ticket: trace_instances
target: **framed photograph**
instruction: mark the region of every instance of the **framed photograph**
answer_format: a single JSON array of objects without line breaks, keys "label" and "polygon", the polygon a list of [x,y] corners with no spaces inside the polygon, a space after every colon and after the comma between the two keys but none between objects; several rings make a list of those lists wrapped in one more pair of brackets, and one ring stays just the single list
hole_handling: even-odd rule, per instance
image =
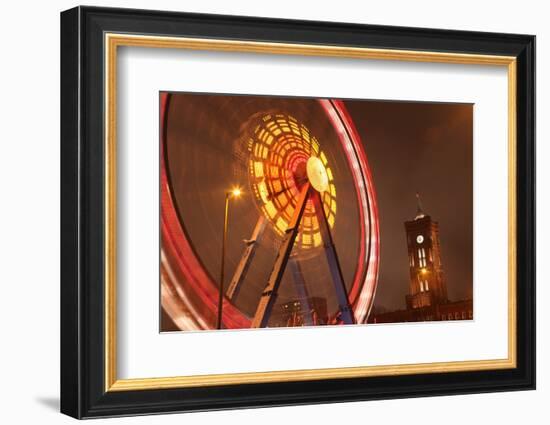
[{"label": "framed photograph", "polygon": [[61,13],[61,412],[79,418],[535,389],[535,109],[535,36],[86,7],[78,7]]}]

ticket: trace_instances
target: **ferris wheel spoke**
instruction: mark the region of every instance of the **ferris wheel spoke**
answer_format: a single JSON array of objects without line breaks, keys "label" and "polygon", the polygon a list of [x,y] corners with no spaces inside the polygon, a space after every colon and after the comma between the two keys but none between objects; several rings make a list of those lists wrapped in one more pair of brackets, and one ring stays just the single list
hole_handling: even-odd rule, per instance
[{"label": "ferris wheel spoke", "polygon": [[290,191],[292,189],[289,187],[285,187],[285,188],[276,192],[270,193],[267,198],[269,200],[271,200],[276,197],[283,193]]},{"label": "ferris wheel spoke", "polygon": [[244,241],[245,245],[246,245],[241,258],[226,292],[226,296],[233,301],[237,298],[249,268],[250,264],[253,260],[256,248],[263,235],[268,220],[261,214],[256,224],[250,239]]}]

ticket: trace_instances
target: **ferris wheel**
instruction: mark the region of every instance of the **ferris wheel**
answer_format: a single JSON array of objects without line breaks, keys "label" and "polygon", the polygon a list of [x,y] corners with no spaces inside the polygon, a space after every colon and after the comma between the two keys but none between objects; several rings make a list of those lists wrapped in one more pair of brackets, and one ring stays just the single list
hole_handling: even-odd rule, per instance
[{"label": "ferris wheel", "polygon": [[[373,301],[378,278],[379,248],[378,214],[373,183],[362,143],[342,100],[186,94],[161,94],[161,306],[180,330],[214,329],[216,322],[229,329],[301,325],[366,323]],[[223,196],[232,184],[244,195],[231,202],[227,248],[220,259],[219,250],[225,236],[220,227],[223,215]],[[277,320],[288,306],[300,305],[300,322]],[[227,283],[223,275],[225,255],[227,255]],[[215,278],[221,262],[222,281]],[[322,300],[324,308],[317,308],[318,300]],[[225,224],[228,220],[226,201]]]}]

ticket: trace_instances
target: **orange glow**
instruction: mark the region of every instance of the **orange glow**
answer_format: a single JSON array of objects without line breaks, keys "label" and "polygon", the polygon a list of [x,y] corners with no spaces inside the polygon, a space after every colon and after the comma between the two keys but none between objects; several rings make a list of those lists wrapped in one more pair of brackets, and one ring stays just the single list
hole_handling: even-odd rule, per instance
[{"label": "orange glow", "polygon": [[[328,164],[329,160],[321,149],[319,141],[310,133],[306,126],[291,116],[283,114],[266,114],[258,125],[252,129],[248,139],[249,165],[248,169],[250,174],[252,185],[252,191],[264,216],[269,219],[273,226],[273,230],[279,235],[283,235],[286,230],[294,212],[300,191],[296,180],[295,173],[298,167],[303,167],[311,156],[319,157],[324,164],[328,178],[328,189],[322,194],[323,207],[331,228],[334,227],[336,215],[336,191],[334,183],[334,175]],[[305,209],[299,234],[296,240],[297,245],[303,248],[312,248],[322,245],[319,226],[315,213],[312,202],[308,202]]]}]

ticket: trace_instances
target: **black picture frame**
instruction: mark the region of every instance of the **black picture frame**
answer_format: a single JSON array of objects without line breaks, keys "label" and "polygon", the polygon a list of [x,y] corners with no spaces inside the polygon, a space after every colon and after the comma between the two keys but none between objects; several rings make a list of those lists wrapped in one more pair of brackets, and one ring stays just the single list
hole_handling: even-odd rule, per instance
[{"label": "black picture frame", "polygon": [[[535,389],[535,37],[530,35],[505,34],[259,18],[89,7],[77,7],[61,13],[61,412],[76,418],[83,418],[252,407],[305,404]],[[106,32],[288,43],[513,56],[517,58],[517,183],[517,367],[511,369],[287,382],[113,392],[105,391],[104,286],[104,193],[105,173],[103,136],[104,132],[104,36]]]}]

